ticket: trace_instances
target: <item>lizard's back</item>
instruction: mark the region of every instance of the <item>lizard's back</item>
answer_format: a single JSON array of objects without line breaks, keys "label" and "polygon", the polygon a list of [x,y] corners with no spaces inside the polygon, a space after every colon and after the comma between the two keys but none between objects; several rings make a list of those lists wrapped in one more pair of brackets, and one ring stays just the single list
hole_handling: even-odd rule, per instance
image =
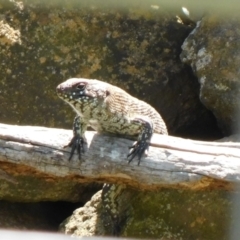
[{"label": "lizard's back", "polygon": [[[109,94],[106,99],[106,107],[107,111],[114,117],[112,118],[120,119],[119,125],[122,126],[122,131],[125,130],[124,134],[128,134],[128,132],[131,132],[131,120],[135,118],[140,118],[149,121],[151,121],[153,125],[153,129],[155,133],[164,134],[168,134],[166,125],[159,113],[151,106],[145,102],[138,99],[130,95],[125,91],[115,86],[109,85],[108,88]],[[131,135],[135,135],[139,134],[139,130],[133,127]],[[115,125],[114,120],[112,125]],[[125,119],[122,122],[121,119]]]}]

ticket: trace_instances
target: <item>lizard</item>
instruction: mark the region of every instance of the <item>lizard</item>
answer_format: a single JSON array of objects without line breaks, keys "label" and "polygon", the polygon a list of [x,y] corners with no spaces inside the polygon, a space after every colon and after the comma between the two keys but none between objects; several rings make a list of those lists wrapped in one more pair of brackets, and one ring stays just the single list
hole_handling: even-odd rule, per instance
[{"label": "lizard", "polygon": [[130,148],[127,158],[129,163],[136,157],[138,157],[138,166],[144,153],[148,151],[151,138],[153,133],[157,133],[167,135],[168,133],[166,125],[159,113],[151,106],[147,103],[132,96],[122,89],[109,83],[94,79],[78,78],[71,78],[57,86],[56,90],[58,96],[71,106],[77,114],[73,123],[73,137],[67,146],[71,147],[70,161],[76,149],[80,160],[84,149],[83,145],[85,140],[84,134],[88,126],[90,126],[99,133],[106,133],[113,134],[127,138],[137,140]]}]

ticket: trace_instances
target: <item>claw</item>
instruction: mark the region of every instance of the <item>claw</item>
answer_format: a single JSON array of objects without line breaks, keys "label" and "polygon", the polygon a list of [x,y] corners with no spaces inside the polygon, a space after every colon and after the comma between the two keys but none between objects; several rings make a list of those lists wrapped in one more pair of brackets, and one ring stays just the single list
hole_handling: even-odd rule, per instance
[{"label": "claw", "polygon": [[74,118],[73,127],[73,136],[71,140],[68,145],[64,146],[65,147],[71,147],[71,153],[70,151],[69,161],[71,160],[74,154],[75,150],[77,150],[79,160],[81,160],[81,154],[84,153],[84,132],[87,125],[82,120],[79,115]]},{"label": "claw", "polygon": [[138,138],[138,141],[134,143],[130,148],[129,146],[130,151],[128,155],[127,156],[127,160],[130,156],[130,158],[128,162],[129,164],[137,155],[138,159],[138,165],[140,164],[141,158],[146,150],[148,150],[151,138],[153,133],[152,126],[149,122],[145,121],[142,119],[136,118],[138,119],[134,119],[134,122],[143,126],[143,129],[141,133]]},{"label": "claw", "polygon": [[83,137],[82,137],[79,135],[75,135],[71,140],[69,144],[63,147],[71,147],[71,149],[70,156],[68,160],[70,161],[72,158],[75,151],[76,149],[77,151],[79,160],[81,160],[81,153],[84,153],[84,141]]},{"label": "claw", "polygon": [[149,146],[149,143],[147,141],[141,140],[139,141],[138,141],[132,146],[128,148],[131,149],[128,155],[127,154],[127,158],[131,157],[130,158],[128,162],[129,164],[137,155],[138,157],[138,165],[140,164],[141,158],[143,155],[146,149],[147,150]]}]

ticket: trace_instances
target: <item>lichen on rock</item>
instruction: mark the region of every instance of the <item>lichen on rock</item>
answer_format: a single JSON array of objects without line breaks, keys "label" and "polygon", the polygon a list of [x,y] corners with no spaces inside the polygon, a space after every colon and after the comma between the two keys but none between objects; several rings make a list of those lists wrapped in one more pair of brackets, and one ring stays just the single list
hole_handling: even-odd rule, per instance
[{"label": "lichen on rock", "polygon": [[[234,212],[231,209],[233,199],[229,198],[231,194],[223,190],[212,191],[210,190],[195,191],[172,189],[162,189],[158,191],[141,191],[134,189],[124,188],[121,194],[117,194],[119,187],[113,189],[117,190],[114,200],[117,207],[116,211],[123,221],[118,222],[117,228],[119,229],[118,236],[124,237],[154,239],[184,239],[188,240],[197,239],[201,240],[208,239],[228,239],[228,233],[229,221]],[[114,222],[111,216],[107,217],[107,213],[104,209],[104,204],[101,198],[101,190],[83,207],[75,211],[66,221],[61,224],[61,228],[63,232],[79,237],[84,236],[102,235],[103,236],[113,236],[113,232]]]},{"label": "lichen on rock", "polygon": [[200,83],[200,99],[205,106],[213,112],[223,133],[226,135],[239,132],[240,128],[239,122],[240,116],[240,105],[238,100],[240,91],[240,74],[239,70],[240,58],[240,45],[239,41],[240,27],[238,16],[233,16],[229,19],[224,19],[217,16],[205,16],[197,25],[184,42],[182,48],[181,58],[184,63],[190,64]]},{"label": "lichen on rock", "polygon": [[7,44],[12,45],[16,43],[21,44],[21,35],[20,31],[13,28],[8,24],[2,20],[0,20],[0,44],[4,45]]}]

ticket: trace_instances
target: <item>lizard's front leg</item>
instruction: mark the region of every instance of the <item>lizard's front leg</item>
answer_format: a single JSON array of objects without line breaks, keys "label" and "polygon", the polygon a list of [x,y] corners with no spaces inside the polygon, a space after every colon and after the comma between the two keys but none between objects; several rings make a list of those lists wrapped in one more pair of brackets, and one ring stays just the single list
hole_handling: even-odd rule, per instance
[{"label": "lizard's front leg", "polygon": [[136,157],[134,156],[138,156],[138,166],[140,163],[141,158],[145,151],[146,150],[148,150],[150,142],[153,132],[153,127],[151,121],[145,120],[141,118],[136,118],[131,122],[134,124],[140,125],[142,126],[142,130],[140,134],[139,135],[137,142],[133,144],[134,145],[130,147],[130,151],[127,157],[129,159],[128,163],[129,163]]},{"label": "lizard's front leg", "polygon": [[64,146],[65,147],[71,147],[71,151],[70,155],[69,160],[70,161],[74,154],[75,150],[77,150],[78,156],[80,161],[81,157],[81,154],[84,153],[84,134],[86,130],[87,126],[87,124],[82,120],[80,116],[76,116],[74,119],[73,126],[73,137],[68,145]]}]

